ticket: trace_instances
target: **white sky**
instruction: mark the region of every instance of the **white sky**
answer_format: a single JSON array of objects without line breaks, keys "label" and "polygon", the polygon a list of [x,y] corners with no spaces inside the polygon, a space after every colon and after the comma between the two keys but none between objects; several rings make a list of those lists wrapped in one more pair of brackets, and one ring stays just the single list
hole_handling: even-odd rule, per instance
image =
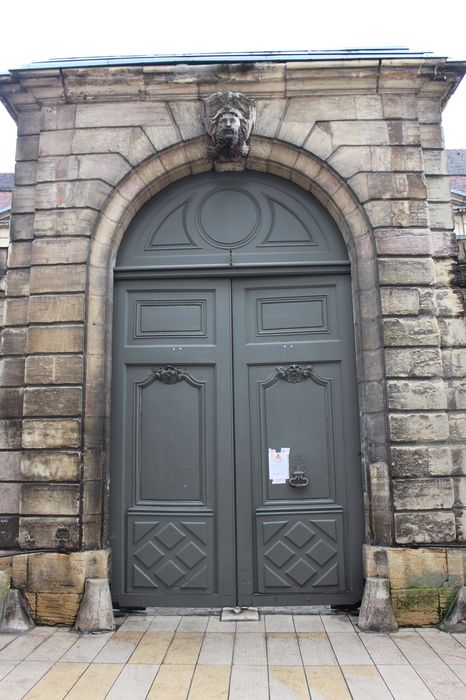
[{"label": "white sky", "polygon": [[[383,3],[372,0],[329,0],[325,2],[314,0],[218,0],[214,2],[206,0],[103,0],[9,0],[2,8],[2,33],[0,41],[0,71],[53,57],[209,52],[316,49],[401,46],[414,50],[431,51],[436,55],[466,61],[466,0],[451,0],[447,4],[429,3],[425,0],[389,0]],[[466,78],[453,96],[444,113],[444,133],[446,148],[466,148]],[[14,170],[15,124],[0,104],[0,173]]]}]

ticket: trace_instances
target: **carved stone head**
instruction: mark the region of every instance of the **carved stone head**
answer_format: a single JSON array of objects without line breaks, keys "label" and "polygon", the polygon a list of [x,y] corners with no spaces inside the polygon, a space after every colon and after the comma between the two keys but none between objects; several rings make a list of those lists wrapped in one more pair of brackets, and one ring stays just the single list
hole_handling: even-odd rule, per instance
[{"label": "carved stone head", "polygon": [[208,155],[212,160],[221,162],[238,161],[249,153],[247,142],[254,124],[256,115],[254,101],[239,93],[228,92],[224,93],[217,92],[213,94],[204,100],[204,123],[209,141],[208,148]]}]

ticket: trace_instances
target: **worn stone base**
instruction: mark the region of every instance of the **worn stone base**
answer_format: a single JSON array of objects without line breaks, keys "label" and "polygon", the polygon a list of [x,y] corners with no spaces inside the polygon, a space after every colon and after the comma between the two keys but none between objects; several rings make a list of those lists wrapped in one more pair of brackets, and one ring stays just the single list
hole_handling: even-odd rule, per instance
[{"label": "worn stone base", "polygon": [[397,623],[401,626],[417,626],[438,624],[450,606],[458,590],[466,582],[466,547],[436,547],[404,548],[378,547],[365,545],[363,560],[365,577],[388,578],[390,583],[392,603]]},{"label": "worn stone base", "polygon": [[109,578],[109,550],[91,550],[86,552],[56,553],[41,553],[21,554],[0,558],[0,569],[10,574],[12,587],[17,588],[22,592],[36,623],[44,625],[74,625],[83,594],[86,578]]}]

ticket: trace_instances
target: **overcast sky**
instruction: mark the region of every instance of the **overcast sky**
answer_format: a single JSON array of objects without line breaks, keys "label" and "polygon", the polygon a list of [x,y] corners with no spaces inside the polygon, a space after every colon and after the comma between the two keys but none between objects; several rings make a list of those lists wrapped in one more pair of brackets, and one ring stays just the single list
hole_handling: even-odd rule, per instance
[{"label": "overcast sky", "polygon": [[[435,55],[466,61],[466,0],[452,0],[448,3],[431,5],[424,0],[391,0],[385,3],[365,0],[336,0],[318,3],[314,0],[234,0],[213,2],[206,0],[132,0],[83,0],[73,3],[62,0],[24,0],[5,3],[2,9],[2,36],[0,42],[0,71],[53,57],[274,50],[329,49],[396,46],[431,52]],[[466,78],[453,96],[444,113],[444,133],[446,148],[466,148]],[[15,124],[0,104],[0,172],[12,171],[14,167]]]}]

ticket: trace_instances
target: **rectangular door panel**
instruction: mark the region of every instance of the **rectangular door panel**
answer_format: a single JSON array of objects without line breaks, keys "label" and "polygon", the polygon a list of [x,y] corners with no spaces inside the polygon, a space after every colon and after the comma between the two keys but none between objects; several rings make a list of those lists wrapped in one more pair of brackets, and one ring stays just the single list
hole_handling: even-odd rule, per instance
[{"label": "rectangular door panel", "polygon": [[129,515],[127,524],[128,552],[128,566],[127,579],[129,592],[139,594],[144,593],[150,595],[156,593],[161,596],[166,597],[187,594],[215,594],[215,560],[213,524],[213,513],[181,515],[167,515],[161,512],[148,516]]},{"label": "rectangular door panel", "polygon": [[127,368],[128,419],[125,426],[127,451],[125,456],[134,466],[134,505],[176,502],[197,502],[201,504],[212,503],[215,493],[207,494],[207,483],[214,485],[216,480],[216,466],[214,462],[215,426],[214,418],[215,410],[215,372],[213,367],[183,365],[182,369],[173,366],[139,367],[131,366]]},{"label": "rectangular door panel", "polygon": [[259,516],[257,520],[257,545],[258,593],[294,593],[302,591],[305,595],[328,592],[337,593],[345,590],[344,543],[342,520],[342,513],[330,512],[323,514],[296,513],[292,512],[285,517],[284,514]]},{"label": "rectangular door panel", "polygon": [[[339,408],[335,405],[334,397],[339,395],[340,383],[339,363],[316,363],[311,365],[303,363],[292,365],[249,365],[251,440],[251,460],[260,467],[252,476],[254,482],[256,475],[259,480],[252,486],[259,497],[257,501],[259,507],[276,502],[306,502],[310,505],[335,504],[337,500],[335,451],[342,434]],[[307,486],[300,488],[292,488],[287,484],[272,484],[268,471],[268,448],[278,450],[283,447],[290,448],[290,474],[296,469],[302,471],[309,481]]]}]

